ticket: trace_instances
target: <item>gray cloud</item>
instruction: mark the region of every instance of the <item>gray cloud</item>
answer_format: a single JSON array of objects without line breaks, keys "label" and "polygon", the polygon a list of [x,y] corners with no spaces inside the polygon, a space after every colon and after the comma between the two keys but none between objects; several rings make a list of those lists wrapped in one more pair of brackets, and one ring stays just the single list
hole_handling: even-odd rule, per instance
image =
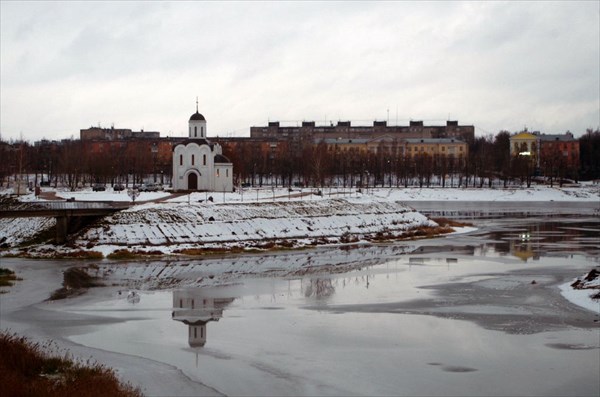
[{"label": "gray cloud", "polygon": [[599,6],[597,2],[346,2],[221,3],[213,2],[48,2],[34,3],[1,2],[0,132],[3,138],[17,138],[21,132],[28,139],[63,138],[93,124],[160,130],[163,134],[185,134],[188,115],[194,110],[195,96],[199,96],[202,111],[209,120],[209,135],[247,134],[249,125],[263,125],[269,118],[282,120],[327,119],[369,120],[386,118],[389,109],[390,120],[426,119],[443,121],[448,117],[476,125],[478,132],[516,131],[524,126],[553,134],[570,130],[577,134],[600,124]]}]

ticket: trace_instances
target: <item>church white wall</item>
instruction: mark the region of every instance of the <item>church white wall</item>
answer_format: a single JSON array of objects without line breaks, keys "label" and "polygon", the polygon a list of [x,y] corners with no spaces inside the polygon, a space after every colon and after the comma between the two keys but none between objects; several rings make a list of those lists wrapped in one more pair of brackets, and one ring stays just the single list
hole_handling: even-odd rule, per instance
[{"label": "church white wall", "polygon": [[207,134],[207,125],[206,121],[200,120],[190,120],[188,124],[189,126],[189,137],[192,138],[206,138]]},{"label": "church white wall", "polygon": [[233,191],[233,165],[230,163],[214,163],[214,156],[219,153],[211,150],[210,146],[204,144],[200,145],[192,142],[185,145],[180,144],[176,146],[173,152],[173,190],[189,190],[188,179],[189,174],[193,172],[198,175],[198,190],[229,192]]},{"label": "church white wall", "polygon": [[199,174],[198,183],[198,190],[213,190],[213,182],[211,177],[214,167],[214,158],[208,145],[199,145],[196,143],[189,143],[186,145],[177,145],[174,150],[173,155],[173,190],[188,190],[188,177],[189,173],[195,171]]},{"label": "church white wall", "polygon": [[[197,177],[197,190],[206,191],[233,191],[233,166],[231,163],[223,164],[217,164],[218,168],[215,168],[214,159],[216,155],[222,155],[222,147],[215,143],[212,148],[202,142],[190,142],[185,145],[181,144],[176,146],[173,151],[173,176],[172,183],[174,191],[181,190],[190,190],[189,181],[190,174],[195,174]],[[207,133],[207,125],[206,120],[191,120],[192,116],[188,122],[189,133],[190,139],[206,139]]]},{"label": "church white wall", "polygon": [[233,192],[233,165],[230,163],[227,164],[223,163],[219,163],[214,165],[215,169],[214,190],[221,192]]}]

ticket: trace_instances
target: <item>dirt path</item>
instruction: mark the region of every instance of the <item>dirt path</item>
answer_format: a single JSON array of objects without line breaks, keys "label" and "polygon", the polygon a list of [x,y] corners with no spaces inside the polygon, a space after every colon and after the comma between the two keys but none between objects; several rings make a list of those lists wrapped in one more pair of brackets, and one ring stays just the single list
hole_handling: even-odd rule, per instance
[{"label": "dirt path", "polygon": [[187,195],[189,193],[172,193],[168,196],[167,196],[151,200],[137,201],[136,204],[141,204],[154,202],[155,203],[163,202],[171,199],[176,198]]},{"label": "dirt path", "polygon": [[40,199],[53,201],[54,200],[65,200],[62,198],[57,196],[55,191],[41,191],[38,197]]}]

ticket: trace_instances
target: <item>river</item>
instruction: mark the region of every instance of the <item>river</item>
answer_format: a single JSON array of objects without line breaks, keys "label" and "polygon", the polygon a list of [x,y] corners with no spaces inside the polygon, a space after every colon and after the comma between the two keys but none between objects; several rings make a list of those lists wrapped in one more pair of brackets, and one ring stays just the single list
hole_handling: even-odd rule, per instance
[{"label": "river", "polygon": [[[150,395],[462,395],[600,395],[600,310],[585,310],[562,297],[559,287],[599,265],[600,218],[590,214],[514,215],[500,211],[495,218],[483,213],[471,218],[477,231],[428,240],[347,248],[327,247],[310,250],[170,262],[100,263],[101,270],[131,281],[139,301],[120,286],[95,289],[85,295],[60,302],[42,302],[60,281],[60,270],[72,264],[2,258],[3,265],[22,270],[25,280],[9,294],[2,295],[2,325],[37,338],[50,337],[77,354],[84,352],[116,368],[122,377],[140,385]],[[177,281],[170,287],[154,282],[158,279]]]}]

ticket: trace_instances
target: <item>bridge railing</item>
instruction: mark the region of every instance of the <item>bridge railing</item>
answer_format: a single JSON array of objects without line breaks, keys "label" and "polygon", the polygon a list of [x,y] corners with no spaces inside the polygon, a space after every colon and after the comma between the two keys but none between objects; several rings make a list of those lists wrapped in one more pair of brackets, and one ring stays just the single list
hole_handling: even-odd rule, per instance
[{"label": "bridge railing", "polygon": [[52,210],[66,210],[89,209],[103,209],[126,208],[132,205],[128,202],[100,201],[49,201],[47,202],[36,202],[35,204],[36,208],[40,208]]}]

